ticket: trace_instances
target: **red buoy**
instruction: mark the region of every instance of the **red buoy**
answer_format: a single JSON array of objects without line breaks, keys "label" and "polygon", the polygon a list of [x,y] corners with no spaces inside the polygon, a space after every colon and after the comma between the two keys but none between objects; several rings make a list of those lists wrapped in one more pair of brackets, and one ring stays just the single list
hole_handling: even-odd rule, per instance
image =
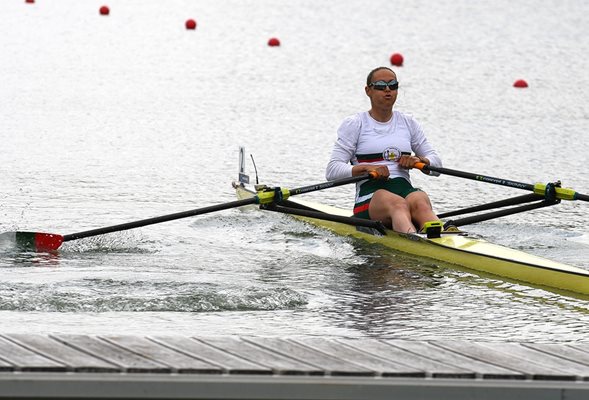
[{"label": "red buoy", "polygon": [[191,19],[188,19],[185,24],[187,30],[192,30],[196,29],[197,24],[195,20]]},{"label": "red buoy", "polygon": [[110,11],[110,10],[108,6],[103,6],[99,8],[100,15],[109,15]]},{"label": "red buoy", "polygon": [[402,55],[398,53],[395,53],[391,55],[390,59],[390,63],[395,66],[401,67],[403,64],[404,59]]},{"label": "red buoy", "polygon": [[513,86],[517,88],[526,88],[528,87],[528,83],[524,80],[523,79],[519,79],[514,82]]},{"label": "red buoy", "polygon": [[34,1],[36,0],[25,0],[25,3],[31,3],[31,4],[36,2]]},{"label": "red buoy", "polygon": [[280,42],[278,38],[273,37],[268,40],[268,46],[274,47],[276,46],[280,46]]}]

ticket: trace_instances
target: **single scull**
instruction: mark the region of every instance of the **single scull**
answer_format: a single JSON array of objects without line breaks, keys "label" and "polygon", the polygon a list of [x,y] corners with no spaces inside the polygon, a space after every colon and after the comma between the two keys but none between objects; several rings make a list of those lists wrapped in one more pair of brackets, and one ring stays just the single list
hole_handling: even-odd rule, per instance
[{"label": "single scull", "polygon": [[[354,237],[373,243],[377,243],[398,251],[452,264],[476,271],[535,285],[589,295],[589,270],[554,261],[504,246],[491,243],[483,239],[471,237],[464,232],[443,232],[437,237],[429,237],[425,234],[400,233],[389,229],[374,221],[351,219],[352,211],[303,200],[290,198],[285,201],[279,201],[273,207],[262,203],[261,208],[291,214],[300,219],[342,235]],[[243,149],[241,149],[239,181],[232,183],[239,199],[248,199],[270,189],[262,187],[257,193],[245,187],[250,178],[245,175]],[[547,188],[557,194],[562,193],[563,198],[570,200],[586,197],[569,189],[554,188],[550,185],[531,185],[530,190],[538,192]],[[516,182],[503,180],[513,187],[521,188],[523,184],[516,186]],[[498,183],[497,179],[489,178],[490,183]],[[476,175],[478,181],[482,175]],[[490,219],[484,217],[479,220]]]}]

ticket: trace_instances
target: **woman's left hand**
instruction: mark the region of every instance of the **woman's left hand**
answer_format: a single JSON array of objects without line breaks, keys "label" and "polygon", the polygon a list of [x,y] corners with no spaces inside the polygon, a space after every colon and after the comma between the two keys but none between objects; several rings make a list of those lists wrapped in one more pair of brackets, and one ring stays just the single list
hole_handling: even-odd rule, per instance
[{"label": "woman's left hand", "polygon": [[402,155],[398,160],[398,164],[403,168],[407,169],[411,169],[414,168],[415,163],[420,162],[422,162],[420,158],[416,156],[406,155]]}]

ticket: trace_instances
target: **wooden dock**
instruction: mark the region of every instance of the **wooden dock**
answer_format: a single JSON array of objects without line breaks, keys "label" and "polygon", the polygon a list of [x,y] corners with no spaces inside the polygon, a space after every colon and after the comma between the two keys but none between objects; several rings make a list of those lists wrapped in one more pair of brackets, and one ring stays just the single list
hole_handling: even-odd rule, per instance
[{"label": "wooden dock", "polygon": [[241,337],[140,336],[112,335],[95,336],[77,335],[1,334],[0,339],[0,399],[295,399],[299,400],[346,399],[469,399],[537,399],[589,399],[589,343],[567,344],[502,343],[454,341],[413,341],[405,340]]}]

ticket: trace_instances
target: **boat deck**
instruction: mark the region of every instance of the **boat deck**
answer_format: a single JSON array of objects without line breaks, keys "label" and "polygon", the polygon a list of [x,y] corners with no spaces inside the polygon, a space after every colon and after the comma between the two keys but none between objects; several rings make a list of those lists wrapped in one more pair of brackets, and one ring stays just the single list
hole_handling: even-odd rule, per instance
[{"label": "boat deck", "polygon": [[81,398],[88,399],[289,399],[500,399],[589,399],[589,343],[568,344],[502,343],[459,341],[412,341],[406,340],[243,337],[231,336],[223,337],[149,336],[105,335],[101,336],[67,335],[3,334],[0,338],[0,399],[22,399]]}]

